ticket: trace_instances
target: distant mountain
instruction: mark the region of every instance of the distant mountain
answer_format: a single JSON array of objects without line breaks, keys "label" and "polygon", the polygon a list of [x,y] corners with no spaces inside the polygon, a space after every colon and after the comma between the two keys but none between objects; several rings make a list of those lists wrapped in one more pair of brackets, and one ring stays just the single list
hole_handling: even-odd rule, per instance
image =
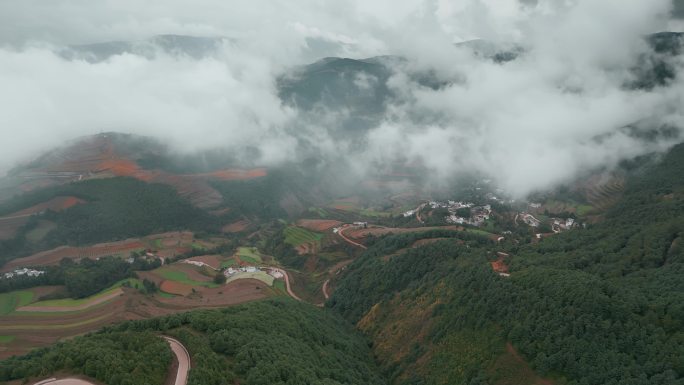
[{"label": "distant mountain", "polygon": [[672,62],[674,58],[682,54],[684,47],[684,33],[674,32],[662,32],[647,36],[645,40],[653,49],[653,53],[649,55],[642,55],[633,71],[636,78],[634,82],[627,86],[638,89],[650,89],[661,86],[667,86],[677,75],[677,69]]},{"label": "distant mountain", "polygon": [[171,55],[186,55],[192,58],[197,59],[212,55],[224,44],[231,44],[233,40],[223,37],[201,37],[169,34],[155,36],[149,39],[137,41],[114,41],[80,45],[73,45],[59,51],[60,56],[72,60],[78,59],[93,62],[104,61],[114,56],[126,54],[133,54],[151,58],[162,52]]}]

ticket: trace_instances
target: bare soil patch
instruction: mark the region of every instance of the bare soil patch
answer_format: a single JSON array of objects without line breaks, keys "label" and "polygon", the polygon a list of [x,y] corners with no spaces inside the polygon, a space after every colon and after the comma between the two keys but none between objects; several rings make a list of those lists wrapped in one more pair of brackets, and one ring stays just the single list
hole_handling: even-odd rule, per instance
[{"label": "bare soil patch", "polygon": [[246,170],[240,169],[227,169],[216,171],[210,173],[204,174],[197,174],[197,176],[206,176],[217,179],[222,180],[245,180],[263,177],[267,175],[267,170],[264,168],[258,168],[254,169],[250,169]]},{"label": "bare soil patch", "polygon": [[241,221],[234,222],[225,226],[222,228],[222,232],[227,233],[236,233],[244,231],[249,227],[250,223],[249,221],[245,220],[239,220]]},{"label": "bare soil patch", "polygon": [[312,231],[319,232],[323,232],[335,227],[340,226],[342,222],[334,220],[307,219],[302,219],[297,221],[296,225]]},{"label": "bare soil patch", "polygon": [[261,281],[253,279],[239,279],[228,284],[217,288],[195,287],[195,293],[181,297],[167,298],[160,298],[159,302],[186,307],[196,307],[200,306],[205,307],[225,306],[263,298],[267,297],[271,291],[269,287]]},{"label": "bare soil patch", "polygon": [[167,293],[185,296],[192,293],[193,286],[175,281],[167,280],[163,280],[160,286],[161,290]]},{"label": "bare soil patch", "polygon": [[443,230],[458,231],[462,231],[465,229],[460,226],[437,226],[433,227],[402,228],[368,227],[370,228],[349,228],[343,233],[350,238],[360,240],[366,238],[369,234],[375,236],[379,236],[391,233],[396,234],[415,232],[420,232],[439,229]]},{"label": "bare soil patch", "polygon": [[18,267],[27,266],[44,266],[57,264],[64,258],[70,258],[77,259],[88,258],[92,259],[111,255],[122,254],[126,254],[136,250],[146,249],[146,245],[137,240],[133,239],[119,242],[104,243],[95,245],[90,247],[78,247],[62,246],[49,250],[34,254],[30,256],[16,259],[10,261],[3,266],[2,271],[8,271]]}]

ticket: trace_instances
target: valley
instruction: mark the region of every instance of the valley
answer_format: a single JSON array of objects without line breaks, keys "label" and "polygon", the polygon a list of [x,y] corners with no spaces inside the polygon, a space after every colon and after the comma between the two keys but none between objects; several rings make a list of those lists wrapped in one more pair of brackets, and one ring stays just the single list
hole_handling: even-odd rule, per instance
[{"label": "valley", "polygon": [[[136,29],[135,39],[87,43],[96,38],[82,31],[83,44],[36,40],[35,47],[0,46],[0,60],[17,60],[0,75],[11,77],[26,70],[16,55],[36,55],[30,62],[53,62],[51,71],[36,70],[16,85],[18,95],[1,99],[17,113],[0,124],[16,131],[2,137],[8,143],[48,122],[56,131],[35,140],[34,152],[4,146],[17,160],[0,179],[0,382],[9,384],[150,385],[684,385],[684,152],[681,105],[684,34],[672,32],[646,34],[652,25],[636,25],[642,14],[668,14],[666,5],[564,3],[562,10],[550,2],[514,1],[495,9],[481,1],[461,8],[430,3],[401,17],[400,34],[390,37],[386,19],[357,15],[356,5],[333,6],[334,19],[304,23],[293,6],[281,15],[254,9],[260,21],[241,32],[260,35],[254,41],[218,35],[226,29],[194,20],[197,8],[174,20],[160,14],[173,3],[147,10],[161,18],[139,25],[134,17],[91,27],[101,37],[119,36],[121,30]],[[505,40],[463,40],[478,23],[493,16],[482,10],[494,11],[498,23],[515,14]],[[347,14],[358,16],[353,25],[374,24],[366,34],[332,31]],[[171,34],[141,37],[169,27],[213,33],[206,37]],[[450,19],[463,11],[479,14],[459,24]],[[41,75],[53,79],[32,88],[30,78]],[[129,14],[117,2],[106,15]],[[263,34],[278,18],[291,18]],[[228,18],[217,4],[215,19]],[[230,4],[240,16],[243,4]],[[593,25],[583,21],[597,11]]]}]

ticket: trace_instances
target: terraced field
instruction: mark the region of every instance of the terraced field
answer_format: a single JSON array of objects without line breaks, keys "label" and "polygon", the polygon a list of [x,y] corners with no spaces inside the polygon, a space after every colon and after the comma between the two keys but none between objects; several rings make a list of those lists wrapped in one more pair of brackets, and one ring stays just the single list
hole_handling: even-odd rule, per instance
[{"label": "terraced field", "polygon": [[305,254],[314,253],[318,250],[320,250],[321,245],[321,241],[325,235],[319,233],[310,231],[300,227],[291,226],[284,229],[285,243],[290,245],[296,249],[299,254]]},{"label": "terraced field", "polygon": [[611,177],[605,177],[600,179],[596,178],[589,181],[583,190],[587,200],[597,211],[602,211],[608,208],[617,202],[621,196],[625,186],[625,177],[613,176]]},{"label": "terraced field", "polygon": [[230,283],[242,279],[253,279],[258,280],[264,283],[269,286],[273,286],[274,281],[274,277],[262,271],[252,273],[248,272],[244,272],[238,273],[229,278],[225,283]]},{"label": "terraced field", "polygon": [[23,291],[16,291],[5,293],[0,294],[0,315],[5,315],[13,312],[16,308],[27,305],[32,301],[34,297],[34,293],[31,291],[25,290]]},{"label": "terraced field", "polygon": [[284,231],[285,239],[285,243],[289,244],[295,247],[305,243],[314,243],[319,242],[323,238],[323,234],[318,233],[307,230],[303,228],[294,226],[289,226]]},{"label": "terraced field", "polygon": [[240,261],[250,264],[255,265],[263,262],[262,257],[257,248],[253,247],[239,247],[236,254]]},{"label": "terraced field", "polygon": [[15,311],[19,313],[44,312],[66,312],[81,311],[106,302],[119,296],[123,295],[123,291],[120,287],[116,287],[86,298],[80,299],[71,299],[71,298],[55,300],[49,300],[36,302],[26,306],[18,307]]},{"label": "terraced field", "polygon": [[208,276],[206,281],[201,280],[197,280],[195,275],[193,278],[195,279],[190,278],[187,272],[169,269],[170,268],[162,268],[154,271],[154,273],[158,275],[167,280],[173,281],[192,286],[217,287],[219,286],[211,281],[210,282]]}]

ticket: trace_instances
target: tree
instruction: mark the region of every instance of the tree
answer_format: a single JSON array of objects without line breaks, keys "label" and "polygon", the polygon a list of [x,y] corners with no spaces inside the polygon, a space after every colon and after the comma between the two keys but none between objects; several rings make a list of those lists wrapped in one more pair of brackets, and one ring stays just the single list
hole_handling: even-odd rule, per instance
[{"label": "tree", "polygon": [[224,284],[226,281],[226,276],[220,272],[219,273],[215,275],[213,281],[217,284]]}]

